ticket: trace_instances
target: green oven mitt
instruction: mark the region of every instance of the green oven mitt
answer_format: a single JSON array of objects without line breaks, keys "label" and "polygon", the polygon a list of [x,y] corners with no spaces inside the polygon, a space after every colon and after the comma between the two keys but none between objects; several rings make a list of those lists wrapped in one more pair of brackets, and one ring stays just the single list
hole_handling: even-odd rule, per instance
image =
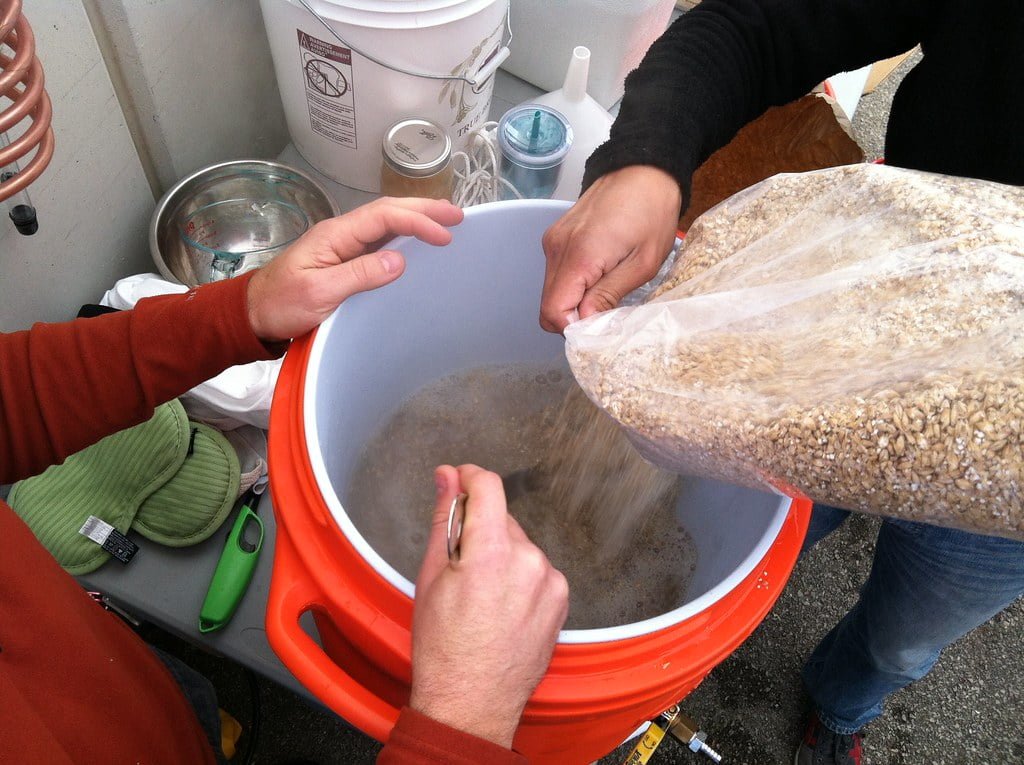
[{"label": "green oven mitt", "polygon": [[239,495],[240,467],[237,453],[225,437],[217,430],[204,424],[191,422],[188,450],[181,466],[170,480],[154,492],[143,502],[131,526],[149,540],[173,547],[181,547],[195,544],[210,537],[225,520]]},{"label": "green oven mitt", "polygon": [[97,544],[78,532],[92,514],[125,535],[145,499],[170,480],[182,465],[189,445],[189,424],[182,405],[175,400],[158,407],[150,420],[107,437],[67,458],[64,463],[49,468],[39,475],[14,484],[8,503],[29,526],[40,541],[69,573],[78,575],[94,571],[111,556]]},{"label": "green oven mitt", "polygon": [[149,421],[109,436],[35,477],[16,483],[7,502],[22,517],[47,549],[68,572],[79,576],[94,570],[112,556],[79,531],[90,516],[95,516],[125,535],[131,526],[143,536],[165,545],[182,546],[198,543],[213,534],[229,513],[239,490],[239,463],[235,451],[221,433],[205,425],[189,422],[180,403],[175,400],[158,407]]}]

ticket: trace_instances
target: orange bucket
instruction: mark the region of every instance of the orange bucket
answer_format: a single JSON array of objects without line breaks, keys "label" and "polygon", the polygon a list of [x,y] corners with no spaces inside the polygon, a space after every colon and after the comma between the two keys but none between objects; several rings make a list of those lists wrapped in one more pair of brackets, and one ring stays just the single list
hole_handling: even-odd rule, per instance
[{"label": "orange bucket", "polygon": [[[386,740],[409,693],[413,586],[368,545],[340,501],[362,446],[401,401],[421,386],[453,372],[487,364],[548,361],[561,357],[561,338],[544,333],[537,326],[537,304],[544,273],[541,233],[570,206],[561,202],[529,200],[483,205],[469,209],[450,246],[441,250],[403,239],[390,245],[404,251],[408,265],[402,279],[381,291],[348,300],[316,333],[293,343],[279,377],[271,414],[269,453],[277,538],[267,617],[268,640],[283,662],[312,693],[341,717],[378,740]],[[599,629],[562,631],[548,672],[527,705],[514,746],[534,763],[568,765],[592,762],[615,748],[636,728],[688,694],[753,631],[774,604],[795,564],[810,515],[810,502],[697,479],[686,487],[676,512],[699,546],[700,558],[681,606],[644,622]],[[298,620],[312,611],[321,643],[305,633]]]}]

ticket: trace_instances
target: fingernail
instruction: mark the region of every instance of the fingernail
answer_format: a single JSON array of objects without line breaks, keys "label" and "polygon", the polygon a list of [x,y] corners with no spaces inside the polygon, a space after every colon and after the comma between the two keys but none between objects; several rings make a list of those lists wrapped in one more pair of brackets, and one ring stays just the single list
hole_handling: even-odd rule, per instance
[{"label": "fingernail", "polygon": [[445,494],[447,487],[447,482],[445,476],[439,472],[435,472],[434,478],[435,482],[437,497],[439,498]]},{"label": "fingernail", "polygon": [[379,253],[379,256],[382,266],[387,273],[393,273],[399,269],[401,265],[401,261],[400,256],[396,253],[388,251]]},{"label": "fingernail", "polygon": [[568,326],[580,320],[580,315],[578,310],[574,310],[566,315],[565,319]]}]

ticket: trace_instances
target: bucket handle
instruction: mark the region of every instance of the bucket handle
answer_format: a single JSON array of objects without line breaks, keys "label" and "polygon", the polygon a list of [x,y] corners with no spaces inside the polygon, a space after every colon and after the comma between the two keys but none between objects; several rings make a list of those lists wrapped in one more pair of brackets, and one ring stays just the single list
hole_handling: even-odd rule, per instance
[{"label": "bucket handle", "polygon": [[311,5],[307,0],[297,0],[301,5],[341,44],[376,64],[400,73],[425,79],[461,81],[467,83],[474,93],[480,93],[487,81],[493,76],[497,69],[510,55],[510,47],[513,37],[510,19],[510,2],[505,15],[505,25],[508,35],[508,39],[497,52],[476,73],[473,78],[462,75],[442,74],[433,74],[408,70],[392,64],[387,63],[345,41]]},{"label": "bucket handle", "polygon": [[[385,741],[399,717],[399,710],[367,689],[338,666],[300,626],[299,619],[303,613],[318,606],[320,597],[314,586],[307,580],[275,575],[271,580],[266,617],[267,634],[272,647],[295,677],[330,709],[351,724],[380,741]],[[294,559],[295,554],[285,536],[279,533],[276,542],[275,556]],[[275,558],[275,573],[281,567]]]}]

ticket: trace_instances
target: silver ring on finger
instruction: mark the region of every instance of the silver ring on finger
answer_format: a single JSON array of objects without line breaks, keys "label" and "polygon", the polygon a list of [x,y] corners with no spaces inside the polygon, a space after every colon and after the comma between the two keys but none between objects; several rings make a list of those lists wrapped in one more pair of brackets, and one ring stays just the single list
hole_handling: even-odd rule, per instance
[{"label": "silver ring on finger", "polygon": [[450,563],[457,563],[460,558],[460,552],[461,538],[465,519],[467,495],[463,492],[454,497],[450,506],[447,525],[447,550]]}]

